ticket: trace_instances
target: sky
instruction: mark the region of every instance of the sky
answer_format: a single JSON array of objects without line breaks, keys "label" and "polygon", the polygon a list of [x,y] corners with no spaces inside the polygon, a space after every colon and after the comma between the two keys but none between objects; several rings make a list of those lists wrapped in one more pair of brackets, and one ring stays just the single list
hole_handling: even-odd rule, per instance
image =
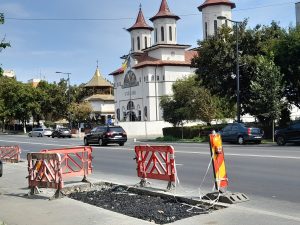
[{"label": "sky", "polygon": [[[119,58],[130,51],[130,34],[123,28],[129,28],[135,23],[140,3],[148,24],[152,26],[150,18],[158,12],[161,0],[113,0],[109,1],[99,0],[53,0],[49,1],[33,0],[0,0],[0,11],[5,17],[5,23],[0,26],[0,37],[11,43],[11,48],[7,48],[0,52],[0,64],[4,70],[14,70],[18,81],[26,82],[30,79],[43,79],[49,82],[56,82],[67,75],[55,73],[58,71],[70,74],[70,82],[77,85],[88,82],[94,74],[98,63],[101,73],[107,80],[114,81],[110,73],[121,67],[123,60]],[[258,24],[269,25],[273,21],[279,22],[280,26],[286,28],[290,26],[295,26],[295,3],[299,0],[232,0],[237,6],[233,11],[232,20],[240,21],[246,18],[249,20],[248,27],[252,28]],[[198,40],[202,40],[202,16],[197,7],[202,4],[205,0],[168,0],[169,10],[182,18],[177,22],[178,44],[188,44],[196,48]]]}]

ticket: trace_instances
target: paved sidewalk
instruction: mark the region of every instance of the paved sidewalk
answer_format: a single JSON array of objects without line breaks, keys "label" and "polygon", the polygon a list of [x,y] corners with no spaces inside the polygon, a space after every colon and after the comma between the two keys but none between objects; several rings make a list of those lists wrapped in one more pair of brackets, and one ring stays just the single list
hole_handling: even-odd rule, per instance
[{"label": "paved sidewalk", "polygon": [[[24,196],[28,193],[26,175],[27,177],[27,162],[22,162],[17,164],[4,163],[4,173],[0,180],[0,225],[2,221],[6,225],[94,225],[98,224],[113,225],[139,225],[154,224],[148,222],[96,207],[74,200],[67,198],[49,201],[48,198],[54,194],[54,190],[48,189],[43,189],[43,193],[30,198]],[[229,208],[216,211],[207,215],[200,215],[177,221],[171,224],[191,225],[194,224],[205,224],[236,225],[240,224],[247,225],[257,224],[262,225],[290,225],[300,224],[300,217],[296,217],[281,215],[275,213],[254,209],[248,206],[247,202],[235,205],[231,205]],[[92,177],[93,181],[98,177]]]}]

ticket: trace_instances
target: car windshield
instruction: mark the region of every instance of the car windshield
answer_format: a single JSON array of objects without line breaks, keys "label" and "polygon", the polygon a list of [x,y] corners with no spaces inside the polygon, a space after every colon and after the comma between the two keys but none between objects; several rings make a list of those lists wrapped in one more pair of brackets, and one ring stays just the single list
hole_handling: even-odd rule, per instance
[{"label": "car windshield", "polygon": [[109,131],[120,132],[124,132],[123,128],[121,127],[111,127],[110,126]]},{"label": "car windshield", "polygon": [[64,131],[69,131],[69,129],[67,128],[62,128],[59,130]]}]

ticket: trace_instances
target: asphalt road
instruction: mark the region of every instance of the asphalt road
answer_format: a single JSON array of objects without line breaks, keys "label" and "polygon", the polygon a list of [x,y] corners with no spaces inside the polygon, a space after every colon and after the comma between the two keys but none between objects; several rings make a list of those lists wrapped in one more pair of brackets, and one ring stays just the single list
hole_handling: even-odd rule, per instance
[{"label": "asphalt road", "polygon": [[[256,210],[280,215],[281,217],[290,216],[299,218],[300,206],[300,145],[289,145],[280,147],[275,144],[247,145],[242,145],[244,146],[224,144],[224,148],[226,165],[229,182],[229,190],[233,192],[241,192],[247,194],[251,200],[244,205],[247,207]],[[211,167],[208,169],[210,158],[209,147],[207,143],[202,144],[188,143],[162,143],[165,144],[171,144],[175,149],[175,155],[178,178],[177,189],[184,194],[195,195],[204,194],[212,190],[213,184],[213,175]],[[93,158],[94,175],[110,181],[118,181],[127,184],[131,184],[139,181],[136,175],[136,164],[134,158],[134,146],[142,144],[156,145],[160,143],[146,142],[134,142],[130,139],[124,146],[112,145],[103,147],[93,146]],[[43,149],[47,149],[76,146],[84,144],[82,140],[76,138],[68,139],[54,139],[45,137],[41,138],[30,138],[26,136],[0,135],[0,146],[19,144],[22,150],[21,158],[26,159],[27,152],[35,152]],[[166,182],[160,182],[159,185],[167,186]],[[158,184],[154,180],[153,185]]]}]

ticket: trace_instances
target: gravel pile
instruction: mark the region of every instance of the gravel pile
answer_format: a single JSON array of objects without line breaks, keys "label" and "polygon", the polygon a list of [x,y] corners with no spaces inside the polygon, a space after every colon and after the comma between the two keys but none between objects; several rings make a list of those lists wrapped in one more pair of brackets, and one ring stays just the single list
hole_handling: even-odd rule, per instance
[{"label": "gravel pile", "polygon": [[180,202],[174,197],[161,197],[138,194],[133,193],[121,186],[115,187],[102,187],[97,190],[82,192],[75,192],[68,195],[70,198],[84,202],[93,205],[129,216],[160,224],[170,223],[178,220],[196,215],[209,213],[211,209],[207,209],[208,205],[201,205],[193,206]]}]

